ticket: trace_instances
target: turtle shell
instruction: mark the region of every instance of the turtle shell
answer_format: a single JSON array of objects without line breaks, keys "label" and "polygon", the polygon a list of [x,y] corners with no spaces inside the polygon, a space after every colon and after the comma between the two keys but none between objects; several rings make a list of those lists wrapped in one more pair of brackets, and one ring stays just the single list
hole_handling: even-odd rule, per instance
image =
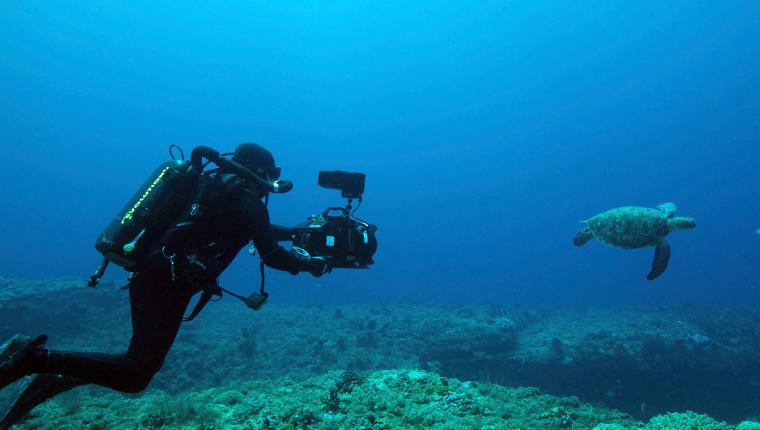
[{"label": "turtle shell", "polygon": [[587,225],[597,239],[610,246],[629,249],[651,246],[655,246],[669,233],[667,217],[662,211],[656,209],[639,207],[620,207],[603,212],[588,220]]}]

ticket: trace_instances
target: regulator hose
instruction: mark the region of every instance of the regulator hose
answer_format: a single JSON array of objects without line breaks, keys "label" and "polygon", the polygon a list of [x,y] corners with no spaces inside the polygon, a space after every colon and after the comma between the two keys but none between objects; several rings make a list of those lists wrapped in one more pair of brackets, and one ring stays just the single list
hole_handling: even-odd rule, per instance
[{"label": "regulator hose", "polygon": [[292,182],[288,180],[267,181],[254,173],[249,169],[242,165],[234,161],[224,157],[217,151],[212,148],[205,146],[199,146],[194,148],[191,154],[191,162],[194,168],[199,172],[203,172],[203,158],[215,164],[225,172],[235,174],[244,179],[255,184],[265,190],[272,193],[286,193],[292,190],[293,186]]}]

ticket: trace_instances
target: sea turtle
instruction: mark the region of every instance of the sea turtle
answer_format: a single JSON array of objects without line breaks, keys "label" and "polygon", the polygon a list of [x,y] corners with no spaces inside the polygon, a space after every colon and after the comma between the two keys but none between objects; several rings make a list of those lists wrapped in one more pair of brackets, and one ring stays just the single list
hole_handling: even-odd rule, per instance
[{"label": "sea turtle", "polygon": [[596,215],[584,222],[587,226],[576,234],[574,241],[575,246],[581,246],[595,237],[607,245],[625,249],[632,249],[651,246],[656,247],[653,264],[647,279],[652,280],[658,277],[666,270],[671,252],[670,245],[665,238],[671,231],[691,229],[697,226],[694,218],[675,216],[676,206],[672,203],[663,203],[654,209],[641,207],[621,207],[609,210]]}]

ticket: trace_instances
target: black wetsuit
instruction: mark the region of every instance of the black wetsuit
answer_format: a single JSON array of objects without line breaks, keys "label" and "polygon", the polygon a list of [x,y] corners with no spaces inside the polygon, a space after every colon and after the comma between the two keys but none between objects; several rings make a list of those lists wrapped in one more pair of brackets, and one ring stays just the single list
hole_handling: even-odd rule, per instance
[{"label": "black wetsuit", "polygon": [[[93,383],[120,391],[134,393],[142,391],[161,367],[172,345],[192,296],[212,285],[244,246],[252,240],[267,266],[295,274],[308,269],[305,264],[277,244],[277,237],[283,235],[285,230],[277,228],[277,236],[271,226],[267,209],[253,189],[230,175],[213,177],[210,203],[201,208],[201,216],[186,215],[167,234],[159,247],[150,253],[143,268],[131,278],[128,284],[132,319],[132,338],[125,354],[50,351],[49,360],[33,373],[63,374],[68,383],[66,389],[82,384]],[[174,254],[174,277],[169,258]]]}]

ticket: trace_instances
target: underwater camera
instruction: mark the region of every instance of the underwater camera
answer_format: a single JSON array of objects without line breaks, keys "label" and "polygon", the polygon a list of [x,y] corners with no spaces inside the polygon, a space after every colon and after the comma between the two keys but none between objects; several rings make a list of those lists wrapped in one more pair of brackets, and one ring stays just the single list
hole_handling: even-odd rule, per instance
[{"label": "underwater camera", "polygon": [[[373,256],[377,248],[377,240],[375,234],[378,227],[368,223],[354,216],[361,204],[365,186],[366,175],[362,173],[353,173],[341,171],[320,171],[318,178],[318,185],[324,188],[340,190],[343,198],[348,199],[347,205],[343,207],[329,207],[320,214],[309,216],[305,222],[294,227],[292,231],[292,241],[294,246],[302,248],[307,251],[310,255],[324,257],[330,261],[332,268],[367,268],[374,263]],[[359,201],[357,207],[353,209],[352,204],[354,199]]]}]

